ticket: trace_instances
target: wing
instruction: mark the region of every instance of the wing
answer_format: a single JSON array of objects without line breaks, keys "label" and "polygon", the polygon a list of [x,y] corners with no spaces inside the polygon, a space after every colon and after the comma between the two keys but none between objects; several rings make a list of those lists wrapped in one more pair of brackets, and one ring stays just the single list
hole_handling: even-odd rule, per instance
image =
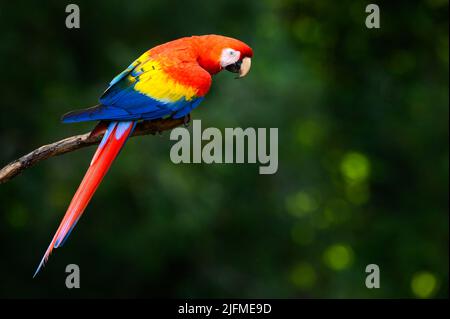
[{"label": "wing", "polygon": [[108,87],[100,98],[100,105],[90,108],[70,112],[63,116],[63,122],[76,122],[98,120],[125,120],[154,119],[168,116],[181,117],[187,114],[203,100],[205,88],[209,89],[211,82],[211,76],[195,62],[184,61],[179,59],[169,60],[154,59],[149,54],[144,54],[127,68],[113,79]]}]

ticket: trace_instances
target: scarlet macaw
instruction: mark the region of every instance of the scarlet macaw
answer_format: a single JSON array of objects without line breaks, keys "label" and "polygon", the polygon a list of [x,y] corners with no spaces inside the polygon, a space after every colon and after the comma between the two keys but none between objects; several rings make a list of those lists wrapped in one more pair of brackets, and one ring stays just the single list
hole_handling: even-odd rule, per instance
[{"label": "scarlet macaw", "polygon": [[63,123],[91,121],[108,121],[109,125],[84,177],[70,204],[64,217],[40,263],[33,277],[35,277],[47,260],[53,249],[60,247],[64,244],[109,168],[130,135],[138,120],[149,120],[169,117],[178,118],[186,116],[202,101],[209,90],[212,80],[211,76],[225,69],[242,77],[249,73],[253,51],[247,44],[235,39],[218,35],[206,35],[181,38],[155,47],[144,53],[127,68],[113,79],[99,100],[100,104],[93,107],[70,112],[62,116]]}]

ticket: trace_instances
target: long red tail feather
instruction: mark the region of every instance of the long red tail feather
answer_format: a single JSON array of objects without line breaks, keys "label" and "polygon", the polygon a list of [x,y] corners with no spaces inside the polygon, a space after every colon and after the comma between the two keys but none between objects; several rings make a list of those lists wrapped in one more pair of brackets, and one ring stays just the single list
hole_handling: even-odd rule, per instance
[{"label": "long red tail feather", "polygon": [[76,224],[112,163],[125,143],[127,139],[134,129],[135,122],[111,122],[103,138],[80,185],[73,198],[62,221],[40,263],[33,277],[35,277],[48,259],[53,249],[62,246]]}]

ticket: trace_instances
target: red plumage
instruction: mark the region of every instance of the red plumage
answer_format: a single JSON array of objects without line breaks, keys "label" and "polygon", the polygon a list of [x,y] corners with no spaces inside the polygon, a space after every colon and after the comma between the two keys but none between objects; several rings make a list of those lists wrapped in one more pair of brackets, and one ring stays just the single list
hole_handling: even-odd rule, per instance
[{"label": "red plumage", "polygon": [[90,165],[69,206],[64,217],[34,275],[35,276],[47,260],[53,249],[60,247],[69,236],[71,231],[83,213],[90,200],[116,157],[134,128],[134,122],[112,122],[106,132],[101,144],[94,155]]}]

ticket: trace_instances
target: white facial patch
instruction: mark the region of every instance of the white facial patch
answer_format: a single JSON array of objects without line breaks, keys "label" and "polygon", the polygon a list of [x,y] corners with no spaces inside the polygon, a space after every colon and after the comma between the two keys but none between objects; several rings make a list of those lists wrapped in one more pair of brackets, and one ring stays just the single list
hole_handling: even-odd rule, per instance
[{"label": "white facial patch", "polygon": [[227,66],[235,63],[239,60],[240,56],[240,52],[232,49],[230,48],[226,48],[222,50],[220,61],[222,68],[228,67]]}]

